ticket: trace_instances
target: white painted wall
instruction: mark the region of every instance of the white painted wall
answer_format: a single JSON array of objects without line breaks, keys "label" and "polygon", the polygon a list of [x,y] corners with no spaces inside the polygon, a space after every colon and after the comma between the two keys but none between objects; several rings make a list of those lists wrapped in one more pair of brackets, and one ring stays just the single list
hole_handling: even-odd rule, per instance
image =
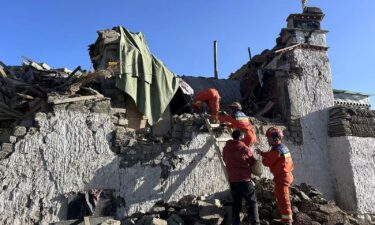
[{"label": "white painted wall", "polygon": [[193,134],[193,139],[187,146],[183,146],[174,153],[183,160],[171,173],[170,177],[164,182],[160,179],[161,167],[143,166],[136,165],[125,169],[119,167],[121,159],[109,149],[108,141],[111,137],[111,122],[108,115],[73,112],[56,112],[55,115],[50,114],[48,119],[42,120],[40,131],[33,135],[28,135],[16,144],[14,153],[7,159],[0,161],[0,189],[0,224],[24,225],[31,224],[44,224],[66,218],[66,203],[63,194],[73,191],[82,191],[94,188],[101,189],[114,189],[117,195],[124,198],[126,202],[126,208],[118,210],[119,217],[140,210],[149,210],[158,199],[177,200],[183,196],[189,194],[199,195],[220,192],[228,188],[227,184],[211,142],[207,142],[208,134]]},{"label": "white painted wall", "polygon": [[329,139],[330,155],[332,170],[335,176],[335,186],[337,195],[336,198],[340,205],[348,210],[355,211],[361,214],[375,214],[375,138],[368,138],[348,136],[341,137],[333,137]]}]

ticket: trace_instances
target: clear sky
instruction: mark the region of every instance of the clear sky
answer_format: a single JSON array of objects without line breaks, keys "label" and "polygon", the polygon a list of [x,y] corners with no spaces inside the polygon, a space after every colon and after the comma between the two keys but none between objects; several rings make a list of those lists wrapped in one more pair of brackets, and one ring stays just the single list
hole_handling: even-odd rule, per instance
[{"label": "clear sky", "polygon": [[[25,55],[37,61],[43,61],[54,67],[66,67],[74,69],[78,64],[87,69],[91,68],[87,47],[97,39],[96,30],[122,25],[131,31],[144,33],[151,51],[168,66],[170,70],[180,75],[192,75],[211,76],[213,72],[213,40],[218,40],[219,77],[224,78],[248,61],[247,47],[251,47],[253,55],[273,46],[281,28],[286,27],[286,18],[291,13],[301,12],[301,0],[159,0],[109,0],[105,1],[91,0],[10,0],[2,2],[0,17],[0,60],[9,65],[17,65],[21,63],[21,56]],[[352,1],[346,0],[310,0],[308,5],[321,7],[326,15],[322,25],[324,29],[329,30],[328,41],[334,88],[375,94],[375,0]],[[374,109],[375,102],[373,97],[372,105]]]}]

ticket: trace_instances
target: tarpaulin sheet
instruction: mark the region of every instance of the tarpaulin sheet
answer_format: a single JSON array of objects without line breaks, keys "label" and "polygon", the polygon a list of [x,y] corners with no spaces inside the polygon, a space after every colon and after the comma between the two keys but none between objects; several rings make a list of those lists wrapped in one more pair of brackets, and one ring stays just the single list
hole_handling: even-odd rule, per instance
[{"label": "tarpaulin sheet", "polygon": [[119,52],[120,74],[117,78],[116,82],[116,86],[132,97],[136,104],[139,111],[146,116],[150,125],[152,125],[159,120],[173,97],[179,86],[180,78],[177,77],[170,71],[166,67],[160,60],[153,56],[148,48],[146,41],[142,33],[136,33],[130,32],[123,27],[117,27],[116,29],[120,34]]}]

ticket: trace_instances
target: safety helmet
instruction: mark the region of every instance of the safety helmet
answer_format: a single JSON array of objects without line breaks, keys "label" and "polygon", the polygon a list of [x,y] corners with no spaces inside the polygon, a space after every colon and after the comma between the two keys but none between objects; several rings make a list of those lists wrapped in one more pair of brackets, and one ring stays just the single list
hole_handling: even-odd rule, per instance
[{"label": "safety helmet", "polygon": [[270,127],[266,132],[266,137],[271,137],[273,139],[280,139],[278,140],[282,139],[283,135],[284,137],[282,130],[281,130],[278,128],[274,127]]},{"label": "safety helmet", "polygon": [[242,107],[240,103],[238,102],[234,102],[230,105],[228,106],[230,107],[237,110],[242,110]]}]

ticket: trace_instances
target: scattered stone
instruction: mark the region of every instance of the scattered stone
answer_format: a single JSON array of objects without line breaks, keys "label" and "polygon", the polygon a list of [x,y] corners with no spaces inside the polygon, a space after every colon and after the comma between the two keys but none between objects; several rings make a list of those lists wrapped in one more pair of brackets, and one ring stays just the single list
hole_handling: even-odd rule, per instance
[{"label": "scattered stone", "polygon": [[311,201],[310,197],[303,192],[301,192],[300,191],[299,196],[301,199],[302,200],[307,201]]},{"label": "scattered stone", "polygon": [[197,203],[196,200],[197,199],[196,196],[192,195],[189,195],[185,196],[178,201],[178,203],[182,208],[187,207],[193,205]]},{"label": "scattered stone", "polygon": [[109,219],[104,222],[100,223],[100,225],[121,225],[121,222],[117,220]]},{"label": "scattered stone", "polygon": [[13,144],[9,143],[2,143],[1,148],[0,155],[0,159],[3,159],[8,157],[13,151]]},{"label": "scattered stone", "polygon": [[15,136],[10,136],[9,138],[9,142],[13,144],[16,143],[17,139],[17,137]]},{"label": "scattered stone", "polygon": [[225,214],[225,211],[223,207],[219,206],[203,201],[198,201],[199,215],[200,218],[212,224],[216,224],[219,225],[223,222]]},{"label": "scattered stone", "polygon": [[304,200],[303,202],[302,200],[301,206],[299,208],[300,211],[306,213],[313,211],[317,211],[319,208],[320,207],[316,204],[310,201],[308,201]]},{"label": "scattered stone", "polygon": [[128,219],[123,220],[121,221],[121,225],[135,225],[135,223],[133,219],[128,218]]},{"label": "scattered stone", "polygon": [[26,127],[21,126],[17,126],[15,127],[14,127],[13,131],[13,135],[17,137],[21,137],[25,135],[27,132],[27,131]]},{"label": "scattered stone", "polygon": [[301,212],[294,215],[294,221],[293,225],[308,225],[312,223],[312,219],[306,214]]},{"label": "scattered stone", "polygon": [[136,224],[137,225],[167,225],[167,221],[166,221],[162,219],[157,218],[150,216],[145,216],[141,218]]},{"label": "scattered stone", "polygon": [[330,203],[332,204],[321,205],[320,204],[319,209],[322,213],[323,212],[327,214],[333,214],[338,212],[342,212],[342,210],[336,206],[337,205]]},{"label": "scattered stone", "polygon": [[151,212],[153,214],[159,214],[159,215],[167,213],[166,212],[166,208],[163,206],[156,205],[152,207]]},{"label": "scattered stone", "polygon": [[118,121],[118,125],[123,126],[127,126],[128,124],[128,120],[124,118],[120,118]]},{"label": "scattered stone", "polygon": [[184,220],[179,216],[175,214],[172,214],[167,220],[167,224],[170,225],[184,225]]}]

